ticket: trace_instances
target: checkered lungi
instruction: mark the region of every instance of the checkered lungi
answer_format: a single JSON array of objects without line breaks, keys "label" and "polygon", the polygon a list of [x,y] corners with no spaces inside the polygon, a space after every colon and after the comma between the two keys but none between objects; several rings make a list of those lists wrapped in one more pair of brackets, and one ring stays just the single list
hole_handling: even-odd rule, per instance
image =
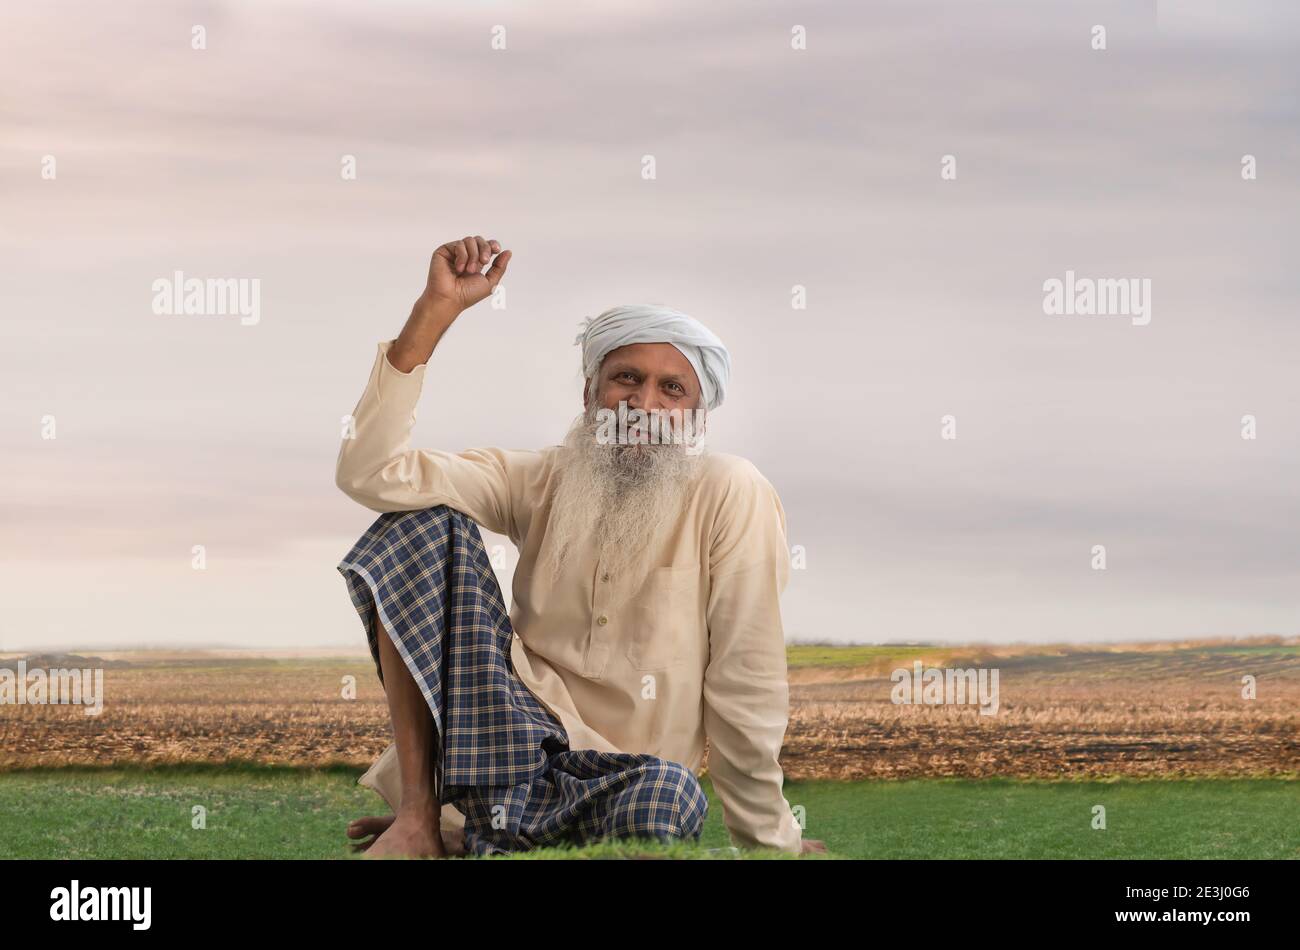
[{"label": "checkered lungi", "polygon": [[381,514],[338,566],[364,625],[377,672],[382,680],[375,619],[387,630],[430,708],[437,736],[434,757],[435,787],[439,804],[453,803],[465,816],[465,847],[472,854],[508,853],[548,845],[633,836],[698,839],[708,805],[691,770],[653,755],[569,749],[566,730],[514,673],[510,656],[513,629],[476,522],[461,512],[441,504],[428,509]]}]

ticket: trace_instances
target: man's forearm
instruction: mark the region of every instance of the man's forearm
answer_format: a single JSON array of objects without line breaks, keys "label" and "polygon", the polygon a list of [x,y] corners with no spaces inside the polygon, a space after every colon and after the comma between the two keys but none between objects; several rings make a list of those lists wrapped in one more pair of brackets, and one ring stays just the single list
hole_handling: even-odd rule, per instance
[{"label": "man's forearm", "polygon": [[426,303],[422,298],[416,302],[404,327],[387,353],[388,362],[401,373],[409,373],[417,366],[427,363],[441,338],[459,314],[446,304]]}]

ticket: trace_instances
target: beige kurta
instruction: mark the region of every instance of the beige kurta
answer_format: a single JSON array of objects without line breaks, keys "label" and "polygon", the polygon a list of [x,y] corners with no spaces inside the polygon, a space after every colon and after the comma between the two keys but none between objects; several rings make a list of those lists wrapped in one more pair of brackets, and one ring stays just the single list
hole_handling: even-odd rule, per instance
[{"label": "beige kurta", "polygon": [[[519,549],[510,614],[513,627],[512,663],[522,682],[562,721],[572,748],[654,754],[699,772],[709,739],[709,773],[723,805],[724,820],[736,846],[800,850],[801,831],[782,792],[782,772],[778,759],[788,720],[788,679],[779,598],[790,576],[784,512],[774,488],[748,460],[706,450],[700,479],[677,523],[654,548],[645,550],[645,568],[634,576],[610,577],[590,544],[552,586],[545,577],[554,542],[547,532],[550,484],[557,445],[534,451],[478,447],[458,452],[410,449],[410,436],[427,363],[404,375],[387,362],[388,341],[380,343],[368,383],[355,412],[355,437],[342,440],[336,484],[353,499],[378,513],[446,505],[465,513],[484,528],[509,537]],[[390,746],[362,780],[395,808],[401,792],[394,746]],[[458,835],[464,820],[450,807],[444,809],[444,836]]]}]

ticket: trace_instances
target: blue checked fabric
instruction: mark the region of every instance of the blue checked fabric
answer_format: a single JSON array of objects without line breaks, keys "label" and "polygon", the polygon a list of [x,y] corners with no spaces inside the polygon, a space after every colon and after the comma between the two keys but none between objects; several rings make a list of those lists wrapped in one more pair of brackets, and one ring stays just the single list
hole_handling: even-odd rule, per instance
[{"label": "blue checked fabric", "polygon": [[434,773],[439,803],[453,803],[465,816],[465,849],[472,854],[508,853],[548,845],[625,837],[698,838],[708,808],[705,795],[689,768],[648,754],[570,750],[564,727],[515,675],[509,658],[513,628],[477,525],[462,512],[442,505],[425,509],[381,514],[338,565],[364,626],[375,667],[382,683],[376,620],[387,630],[429,706],[435,727]]}]

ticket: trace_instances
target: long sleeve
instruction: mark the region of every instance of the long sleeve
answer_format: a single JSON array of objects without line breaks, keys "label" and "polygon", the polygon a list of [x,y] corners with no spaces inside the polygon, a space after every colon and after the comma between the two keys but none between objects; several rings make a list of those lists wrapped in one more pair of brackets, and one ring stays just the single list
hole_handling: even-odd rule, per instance
[{"label": "long sleeve", "polygon": [[722,801],[725,823],[737,847],[763,847],[799,852],[803,834],[782,792],[783,774],[778,760],[790,714],[786,654],[779,599],[790,577],[784,512],[773,486],[747,461],[731,477],[711,539],[710,586],[707,614],[710,655],[704,678],[704,727],[709,740],[709,773]]},{"label": "long sleeve", "polygon": [[342,441],[336,469],[336,486],[357,502],[377,512],[414,510],[444,504],[459,510],[490,531],[513,537],[509,451],[495,448],[471,448],[458,453],[410,449],[411,430],[427,364],[423,364],[404,374],[390,364],[386,355],[393,341],[381,342],[367,385],[353,414],[354,431]]}]

